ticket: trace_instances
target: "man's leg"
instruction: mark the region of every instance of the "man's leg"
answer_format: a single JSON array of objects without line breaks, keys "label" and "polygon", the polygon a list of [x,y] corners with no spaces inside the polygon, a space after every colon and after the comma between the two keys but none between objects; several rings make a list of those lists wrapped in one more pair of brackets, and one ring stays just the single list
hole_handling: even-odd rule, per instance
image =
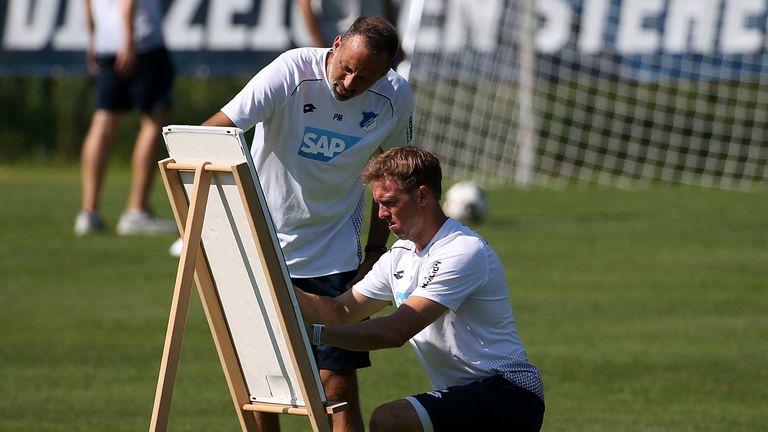
[{"label": "man's leg", "polygon": [[[346,402],[350,405],[344,410],[330,417],[334,432],[345,431],[364,431],[364,425],[360,408],[357,375],[356,370],[362,368],[371,366],[368,352],[353,352],[325,345],[321,345],[315,348],[316,360],[327,399],[331,401]],[[346,284],[356,275],[357,270],[311,278],[292,278],[293,285],[303,290],[319,295],[332,296],[337,296],[344,292]]]},{"label": "man's leg", "polygon": [[175,221],[156,218],[147,209],[150,188],[155,174],[158,170],[157,161],[162,128],[167,122],[169,115],[165,110],[152,114],[142,114],[140,130],[137,135],[132,156],[132,180],[126,210],[121,217],[117,227],[118,235],[150,235],[169,234],[177,232]]},{"label": "man's leg", "polygon": [[482,431],[499,431],[540,432],[545,408],[543,400],[539,396],[512,383],[498,374],[464,385],[452,386],[445,389],[435,390],[408,397],[406,401],[414,406],[414,411],[418,414],[425,431],[435,430],[447,432]]},{"label": "man's leg", "polygon": [[280,432],[279,419],[278,414],[272,413],[255,412],[254,414],[259,432]]},{"label": "man's leg", "polygon": [[158,151],[161,137],[162,127],[167,123],[169,115],[165,110],[151,114],[142,114],[140,122],[140,129],[135,142],[132,157],[132,181],[126,208],[135,211],[142,211],[147,207],[148,195],[154,176],[157,171]]},{"label": "man's leg", "polygon": [[346,409],[330,417],[332,427],[334,432],[349,432],[364,431],[364,423],[362,417],[359,399],[359,393],[356,369],[346,369],[336,370],[320,369],[320,375],[324,388],[326,394],[326,398],[330,401],[343,401],[348,403]]},{"label": "man's leg", "polygon": [[[320,375],[328,401],[346,401],[348,405],[346,409],[329,417],[333,432],[351,432],[364,431],[364,424],[362,418],[358,394],[357,374],[355,369],[332,370],[320,369]],[[260,432],[279,432],[279,418],[277,414],[256,412],[255,416]]]},{"label": "man's leg", "polygon": [[406,400],[402,399],[386,403],[376,408],[371,416],[370,425],[370,432],[396,431],[401,432],[422,432],[422,423],[417,412],[412,404]]},{"label": "man's leg", "polygon": [[106,168],[109,151],[120,116],[119,113],[97,108],[92,117],[91,124],[84,141],[81,156],[82,204],[82,211],[93,212],[99,210],[100,200],[100,194]]}]

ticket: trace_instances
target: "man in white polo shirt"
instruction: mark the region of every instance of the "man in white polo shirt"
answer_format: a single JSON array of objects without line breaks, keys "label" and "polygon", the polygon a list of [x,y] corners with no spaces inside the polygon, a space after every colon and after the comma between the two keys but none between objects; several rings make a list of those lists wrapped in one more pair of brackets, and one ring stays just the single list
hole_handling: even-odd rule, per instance
[{"label": "man in white polo shirt", "polygon": [[[345,292],[353,281],[361,279],[385,250],[389,232],[383,221],[373,217],[365,250],[359,242],[365,204],[365,191],[359,173],[371,157],[378,153],[410,142],[413,99],[408,82],[389,67],[400,46],[395,28],[379,17],[359,17],[343,35],[336,37],[331,48],[299,48],[284,53],[258,73],[231,101],[203,124],[210,126],[236,126],[245,130],[255,128],[251,152],[293,283],[303,289],[317,294],[335,296]],[[348,351],[322,345],[317,350],[317,362],[328,400],[348,401],[350,408],[332,417],[334,431],[364,429],[359,407],[356,368],[371,366],[368,353]],[[276,414],[259,414],[263,430],[277,430],[279,426]]]},{"label": "man in white polo shirt", "polygon": [[[398,347],[409,341],[427,373],[434,390],[384,404],[374,411],[370,423],[370,430],[413,431],[540,431],[544,410],[543,384],[538,369],[530,363],[518,332],[508,297],[508,288],[500,259],[480,235],[445,215],[440,206],[442,176],[438,158],[428,150],[407,146],[390,150],[371,161],[362,174],[364,182],[371,185],[374,199],[379,203],[379,216],[399,239],[379,260],[368,274],[350,290],[335,298],[323,297],[296,290],[304,318],[311,325],[310,334],[313,343],[322,343],[354,350],[369,350]],[[360,322],[390,304],[397,306],[392,314]]]}]

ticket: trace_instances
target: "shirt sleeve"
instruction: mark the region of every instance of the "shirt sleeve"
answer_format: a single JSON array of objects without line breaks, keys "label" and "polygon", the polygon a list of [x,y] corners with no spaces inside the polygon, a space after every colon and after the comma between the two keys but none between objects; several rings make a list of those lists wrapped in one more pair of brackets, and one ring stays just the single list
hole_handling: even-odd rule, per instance
[{"label": "shirt sleeve", "polygon": [[383,255],[380,258],[362,280],[355,284],[352,288],[368,298],[393,302],[392,284],[389,276],[392,272],[387,270],[392,268],[392,253],[388,252]]},{"label": "shirt sleeve", "polygon": [[288,65],[283,54],[257,73],[236,96],[221,109],[233,122],[236,126],[244,130],[248,130],[258,123],[270,117],[277,107],[282,106],[286,101],[291,83],[290,81],[294,75],[290,73]]},{"label": "shirt sleeve", "polygon": [[481,239],[474,239],[458,247],[446,248],[431,256],[422,268],[418,287],[410,294],[432,300],[454,311],[458,309],[466,298],[476,290],[488,283],[489,266],[487,257]]}]

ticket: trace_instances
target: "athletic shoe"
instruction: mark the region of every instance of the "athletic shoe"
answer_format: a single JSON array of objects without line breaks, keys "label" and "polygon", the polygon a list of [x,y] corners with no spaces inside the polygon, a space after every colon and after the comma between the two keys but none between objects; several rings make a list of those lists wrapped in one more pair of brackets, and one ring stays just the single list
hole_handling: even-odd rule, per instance
[{"label": "athletic shoe", "polygon": [[148,211],[132,211],[130,210],[123,213],[117,226],[117,233],[122,236],[137,235],[159,235],[177,233],[178,231],[176,224],[171,220],[157,218]]},{"label": "athletic shoe", "polygon": [[180,238],[173,243],[169,249],[169,252],[171,256],[176,257],[180,257],[183,247],[183,240],[184,239]]},{"label": "athletic shoe", "polygon": [[95,211],[91,212],[87,211],[81,211],[77,216],[75,221],[74,230],[75,235],[79,236],[83,236],[100,232],[104,230],[104,224],[99,213]]}]

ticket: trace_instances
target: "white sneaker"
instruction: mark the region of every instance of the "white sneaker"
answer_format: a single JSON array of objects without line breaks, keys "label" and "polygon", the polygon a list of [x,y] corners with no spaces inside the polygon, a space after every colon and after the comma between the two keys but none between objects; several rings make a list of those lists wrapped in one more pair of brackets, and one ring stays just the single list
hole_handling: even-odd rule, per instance
[{"label": "white sneaker", "polygon": [[184,239],[180,238],[173,243],[169,249],[169,252],[171,256],[176,257],[180,257],[183,247],[183,240]]},{"label": "white sneaker", "polygon": [[170,234],[178,232],[177,226],[172,220],[166,219],[161,219],[157,218],[147,211],[125,211],[122,215],[117,226],[117,233],[122,236],[137,235],[157,235]]},{"label": "white sneaker", "polygon": [[104,229],[104,224],[100,215],[98,212],[81,211],[77,216],[75,221],[74,230],[75,235],[79,236],[83,236],[103,231]]}]

